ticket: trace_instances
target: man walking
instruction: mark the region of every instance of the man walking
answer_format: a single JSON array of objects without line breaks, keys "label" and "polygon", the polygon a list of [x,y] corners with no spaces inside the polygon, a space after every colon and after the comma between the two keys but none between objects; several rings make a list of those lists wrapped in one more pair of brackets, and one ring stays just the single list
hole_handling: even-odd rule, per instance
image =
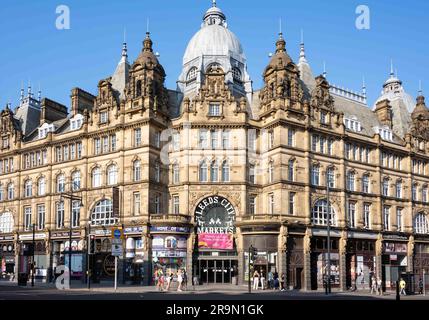
[{"label": "man walking", "polygon": [[382,285],[382,279],[380,278],[378,278],[377,283],[378,295],[382,295],[383,290]]},{"label": "man walking", "polygon": [[375,277],[373,276],[371,279],[371,294],[376,293],[377,295],[377,281]]},{"label": "man walking", "polygon": [[419,285],[418,283],[419,289],[419,294],[423,294],[423,281],[421,277],[419,280]]},{"label": "man walking", "polygon": [[406,295],[405,286],[406,288],[406,283],[404,279],[402,277],[399,283],[400,291],[401,296],[402,295]]}]

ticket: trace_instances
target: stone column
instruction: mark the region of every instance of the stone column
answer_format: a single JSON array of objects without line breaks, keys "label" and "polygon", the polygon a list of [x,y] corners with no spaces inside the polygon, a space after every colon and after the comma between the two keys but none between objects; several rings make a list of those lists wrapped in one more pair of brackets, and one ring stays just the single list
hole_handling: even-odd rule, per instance
[{"label": "stone column", "polygon": [[310,291],[311,289],[311,230],[307,228],[304,238],[304,282],[303,287],[305,291]]},{"label": "stone column", "polygon": [[377,279],[381,279],[382,277],[382,264],[383,244],[383,239],[381,233],[380,233],[376,241],[376,259],[375,272]]},{"label": "stone column", "polygon": [[288,230],[287,226],[283,225],[280,228],[280,233],[278,239],[278,266],[277,271],[279,275],[280,279],[283,273],[284,273],[286,278],[285,281],[285,288],[290,283],[288,275],[288,268],[286,260],[287,258],[287,246],[288,234]]},{"label": "stone column", "polygon": [[194,270],[193,265],[193,252],[196,236],[195,234],[192,230],[191,233],[188,238],[187,248],[186,267],[187,274],[188,278],[188,283],[192,283],[190,282],[197,273],[197,270]]},{"label": "stone column", "polygon": [[237,277],[238,285],[243,285],[247,283],[245,280],[245,267],[244,254],[244,250],[246,250],[244,247],[244,241],[243,236],[241,232],[241,228],[237,227],[236,230],[235,239],[237,247],[238,263],[237,270],[238,274]]},{"label": "stone column", "polygon": [[152,244],[151,237],[149,229],[150,228],[146,225],[147,226],[143,226],[142,237],[143,242],[144,240],[144,247],[143,268],[144,271],[143,276],[143,285],[147,286],[152,285],[153,270],[152,265]]},{"label": "stone column", "polygon": [[343,231],[340,240],[339,253],[340,281],[340,290],[345,291],[347,290],[346,283],[347,266],[346,264],[347,244],[347,232]]},{"label": "stone column", "polygon": [[407,257],[407,272],[413,272],[414,260],[413,261],[414,253],[414,248],[415,242],[414,237],[412,234],[409,238],[408,244]]}]

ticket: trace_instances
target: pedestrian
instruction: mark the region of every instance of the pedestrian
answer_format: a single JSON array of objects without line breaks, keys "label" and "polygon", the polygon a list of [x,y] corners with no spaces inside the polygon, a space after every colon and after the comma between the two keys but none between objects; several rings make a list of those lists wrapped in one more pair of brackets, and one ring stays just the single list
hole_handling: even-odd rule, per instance
[{"label": "pedestrian", "polygon": [[159,291],[163,291],[164,285],[164,275],[162,269],[158,269],[156,272],[156,276],[155,278],[157,282],[156,283],[157,286]]},{"label": "pedestrian", "polygon": [[275,290],[279,290],[279,281],[278,274],[279,273],[275,272],[273,277],[274,289]]},{"label": "pedestrian", "polygon": [[195,285],[199,285],[199,279],[197,275],[196,274],[193,278],[193,285],[195,288]]},{"label": "pedestrian", "polygon": [[376,293],[377,295],[377,281],[375,277],[373,276],[371,279],[371,294]]},{"label": "pedestrian", "polygon": [[178,276],[177,282],[178,280],[178,287],[177,291],[181,292],[182,290],[183,277],[182,272],[183,271],[179,270],[178,273],[177,277]]},{"label": "pedestrian", "polygon": [[402,295],[406,295],[405,286],[406,288],[406,283],[404,279],[402,277],[399,283],[400,291],[401,296]]},{"label": "pedestrian", "polygon": [[382,295],[383,291],[382,283],[382,279],[380,278],[378,278],[377,283],[378,295]]},{"label": "pedestrian", "polygon": [[173,273],[170,273],[169,277],[168,275],[166,280],[167,284],[166,291],[169,291],[169,289],[171,285],[171,283],[173,279]]},{"label": "pedestrian", "polygon": [[419,280],[418,287],[419,285],[419,294],[423,294],[423,281],[421,277]]},{"label": "pedestrian", "polygon": [[261,287],[263,291],[265,288],[265,277],[263,272],[261,269],[260,277],[261,283]]},{"label": "pedestrian", "polygon": [[281,277],[281,291],[285,291],[285,274],[283,273]]},{"label": "pedestrian", "polygon": [[183,270],[183,290],[185,290],[186,292],[187,286],[187,280],[188,282],[186,270]]},{"label": "pedestrian", "polygon": [[274,281],[273,273],[270,271],[268,274],[268,289],[274,289],[274,284],[273,281],[274,283],[273,279]]},{"label": "pedestrian", "polygon": [[254,290],[258,290],[259,284],[259,274],[256,269],[253,275],[253,288]]}]

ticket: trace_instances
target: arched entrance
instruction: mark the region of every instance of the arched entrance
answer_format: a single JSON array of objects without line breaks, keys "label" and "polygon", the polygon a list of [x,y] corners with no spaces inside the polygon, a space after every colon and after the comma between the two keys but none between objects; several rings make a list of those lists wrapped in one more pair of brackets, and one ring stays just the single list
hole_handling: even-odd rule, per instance
[{"label": "arched entrance", "polygon": [[236,246],[234,239],[235,228],[234,224],[236,215],[235,209],[229,200],[221,196],[214,195],[205,198],[198,203],[195,210],[196,234],[196,238],[193,263],[194,275],[198,277],[200,284],[208,284],[212,283],[219,284],[227,284],[236,283],[238,268],[238,260]]}]

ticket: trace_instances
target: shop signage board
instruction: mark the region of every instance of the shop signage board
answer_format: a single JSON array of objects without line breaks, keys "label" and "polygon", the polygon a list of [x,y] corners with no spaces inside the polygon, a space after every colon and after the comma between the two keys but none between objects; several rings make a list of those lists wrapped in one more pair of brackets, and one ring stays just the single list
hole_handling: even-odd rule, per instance
[{"label": "shop signage board", "polygon": [[190,228],[188,227],[184,227],[166,226],[151,226],[150,229],[151,232],[157,232],[162,233],[160,232],[173,233],[188,233],[190,232]]},{"label": "shop signage board", "polygon": [[126,227],[124,230],[124,234],[141,234],[143,231],[143,227]]},{"label": "shop signage board", "polygon": [[[33,234],[27,234],[23,235],[19,235],[19,240],[32,240],[33,238]],[[44,233],[36,233],[34,236],[35,239],[46,239],[46,234]]]},{"label": "shop signage board", "polygon": [[204,249],[233,250],[233,235],[235,231],[234,225],[236,212],[234,207],[228,199],[215,195],[204,198],[197,206],[195,213],[195,220],[197,225],[198,243],[198,247]]},{"label": "shop signage board", "polygon": [[106,236],[111,235],[111,231],[106,229],[101,229],[99,230],[95,230],[94,233],[95,235],[100,236]]}]

